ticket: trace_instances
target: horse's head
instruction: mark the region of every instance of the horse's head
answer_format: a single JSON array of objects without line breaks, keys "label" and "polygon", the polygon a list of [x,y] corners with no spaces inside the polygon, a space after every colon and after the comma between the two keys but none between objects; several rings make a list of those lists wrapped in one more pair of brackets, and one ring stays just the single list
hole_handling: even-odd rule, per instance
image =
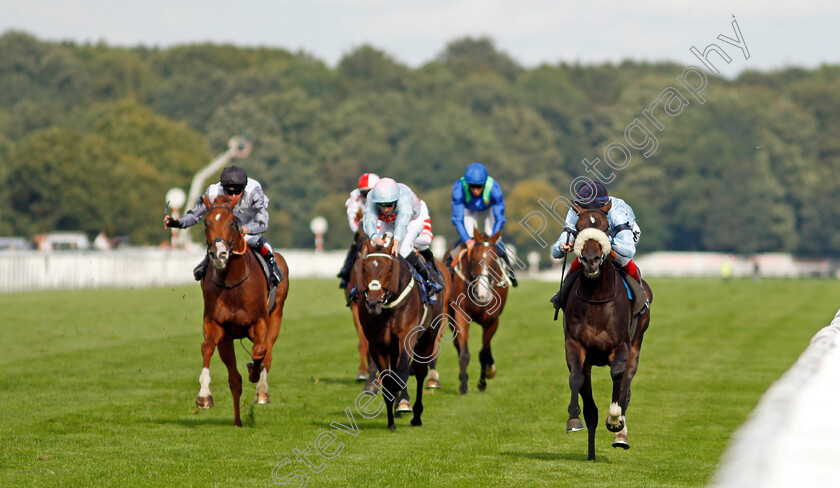
[{"label": "horse's head", "polygon": [[587,228],[595,228],[607,233],[609,226],[607,215],[611,208],[613,202],[609,202],[605,206],[598,208],[585,208],[576,204],[573,204],[573,210],[578,214],[578,220],[576,226],[577,230],[580,231]]},{"label": "horse's head", "polygon": [[578,256],[583,269],[584,276],[589,279],[595,279],[599,277],[601,273],[603,264],[607,259],[611,252],[611,247],[609,238],[606,233],[594,227],[582,229],[578,234],[574,244],[574,251]]},{"label": "horse's head", "polygon": [[475,289],[475,297],[480,302],[485,303],[491,300],[492,294],[493,278],[497,281],[501,280],[502,273],[498,263],[497,243],[501,234],[501,230],[489,237],[484,235],[476,228],[474,232],[474,236],[475,244],[472,249],[468,254],[469,269],[467,270],[467,275],[471,283],[474,283]]},{"label": "horse's head", "polygon": [[364,297],[365,305],[368,312],[373,315],[378,315],[382,313],[383,305],[396,295],[399,286],[400,268],[400,261],[390,253],[391,242],[390,238],[386,240],[385,246],[378,246],[367,240],[362,246],[359,257],[355,265],[355,271],[359,295]]},{"label": "horse's head", "polygon": [[211,203],[206,195],[203,201],[208,210],[204,218],[205,228],[205,238],[207,245],[207,255],[214,268],[220,271],[225,269],[232,254],[241,255],[247,251],[247,247],[237,219],[232,210],[240,200],[241,194],[233,196],[220,195]]}]

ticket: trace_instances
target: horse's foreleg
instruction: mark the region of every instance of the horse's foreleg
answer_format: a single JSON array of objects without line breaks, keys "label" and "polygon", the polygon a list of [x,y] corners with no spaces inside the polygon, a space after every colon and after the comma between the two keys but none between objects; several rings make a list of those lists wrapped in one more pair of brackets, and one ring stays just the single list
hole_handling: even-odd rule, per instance
[{"label": "horse's foreleg", "polygon": [[363,330],[361,324],[358,314],[358,304],[354,302],[351,306],[354,322],[358,337],[358,349],[360,356],[360,361],[358,371],[356,378],[357,381],[365,381],[369,377],[367,373],[368,369],[368,360],[369,346]]},{"label": "horse's foreleg", "polygon": [[497,329],[499,321],[498,316],[492,320],[490,325],[483,329],[483,345],[479,355],[481,367],[480,378],[478,385],[480,391],[486,390],[486,379],[491,379],[495,377],[496,373],[496,369],[494,364],[494,360],[492,356],[490,342]]},{"label": "horse's foreleg", "polygon": [[456,347],[459,354],[459,359],[460,375],[459,373],[460,385],[459,390],[462,395],[467,393],[468,389],[468,375],[467,370],[471,358],[468,347],[468,332],[470,323],[468,318],[462,315],[463,312],[455,315],[455,319]]},{"label": "horse's foreleg", "polygon": [[583,370],[583,374],[584,380],[582,385],[580,394],[583,401],[583,409],[584,419],[586,423],[588,438],[588,449],[587,460],[595,461],[595,437],[598,420],[598,410],[593,397],[591,379],[591,365],[584,365]]},{"label": "horse's foreleg", "polygon": [[242,379],[236,367],[235,350],[233,344],[233,339],[226,337],[218,344],[219,353],[220,357],[228,369],[228,375],[229,383],[234,405],[234,426],[242,426],[240,418],[240,398],[242,391]]},{"label": "horse's foreleg", "polygon": [[422,424],[421,416],[424,410],[422,401],[423,385],[425,379],[428,371],[428,364],[420,362],[415,362],[413,365],[414,374],[417,382],[416,398],[413,407],[413,417],[410,423],[413,426],[421,426]]},{"label": "horse's foreleg", "polygon": [[201,347],[203,359],[203,367],[199,377],[200,389],[196,401],[196,407],[203,409],[208,409],[214,407],[214,401],[209,386],[211,381],[209,367],[211,358],[219,341],[223,338],[224,332],[222,328],[216,324],[209,322],[205,322],[203,327],[204,337]]},{"label": "horse's foreleg", "polygon": [[580,415],[581,411],[579,403],[579,396],[584,383],[583,364],[585,353],[581,346],[567,337],[565,347],[567,365],[570,373],[569,378],[570,393],[571,393],[570,403],[568,408],[569,416],[567,423],[566,432],[571,432],[583,430],[583,424],[580,419]]}]

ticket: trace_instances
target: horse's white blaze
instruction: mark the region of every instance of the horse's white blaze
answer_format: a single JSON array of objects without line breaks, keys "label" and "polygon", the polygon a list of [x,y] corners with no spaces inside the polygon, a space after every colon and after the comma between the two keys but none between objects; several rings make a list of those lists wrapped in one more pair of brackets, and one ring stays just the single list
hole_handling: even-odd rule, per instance
[{"label": "horse's white blaze", "polygon": [[485,302],[489,300],[490,292],[490,280],[486,268],[485,268],[482,273],[478,278],[477,287],[477,297],[480,301]]},{"label": "horse's white blaze", "polygon": [[217,214],[215,218],[216,221],[219,221],[221,216],[221,214]]},{"label": "horse's white blaze", "polygon": [[592,216],[590,216],[590,220],[592,224],[595,224],[596,222],[595,218]]},{"label": "horse's white blaze", "polygon": [[267,371],[263,368],[260,374],[259,380],[256,386],[257,393],[267,393],[268,389],[267,378]]},{"label": "horse's white blaze", "polygon": [[218,241],[215,244],[215,251],[217,256],[221,255],[222,253],[227,251],[227,247],[225,243]]},{"label": "horse's white blaze", "polygon": [[199,397],[206,397],[211,394],[209,386],[211,381],[209,368],[203,368],[199,377],[201,387],[199,393]]},{"label": "horse's white blaze", "polygon": [[368,289],[374,291],[378,291],[382,289],[382,286],[379,280],[372,280],[368,285]]}]

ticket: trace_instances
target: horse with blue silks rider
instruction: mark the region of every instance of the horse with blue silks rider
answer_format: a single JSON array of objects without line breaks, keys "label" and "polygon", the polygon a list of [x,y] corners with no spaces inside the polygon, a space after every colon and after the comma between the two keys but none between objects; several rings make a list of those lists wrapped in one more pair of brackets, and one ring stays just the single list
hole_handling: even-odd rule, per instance
[{"label": "horse with blue silks rider", "polygon": [[[453,245],[446,258],[446,264],[451,270],[452,262],[458,255],[463,248],[471,250],[475,244],[474,233],[475,229],[481,230],[484,235],[492,236],[501,231],[506,221],[505,214],[505,204],[502,190],[498,183],[489,175],[485,166],[478,162],[474,162],[466,167],[464,176],[455,181],[452,188],[452,196],[451,200],[452,216],[451,221],[455,226],[460,239]],[[507,273],[514,287],[518,284],[503,242],[500,238],[497,242],[498,255],[505,261]]]}]

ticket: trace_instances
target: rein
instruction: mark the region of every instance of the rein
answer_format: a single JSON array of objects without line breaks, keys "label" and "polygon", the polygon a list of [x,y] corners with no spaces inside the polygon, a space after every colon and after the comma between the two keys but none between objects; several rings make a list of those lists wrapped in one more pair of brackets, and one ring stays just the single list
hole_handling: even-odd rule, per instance
[{"label": "rein", "polygon": [[[386,302],[382,304],[382,308],[390,309],[399,306],[408,296],[414,287],[415,285],[415,280],[412,275],[409,282],[398,296],[396,300]],[[378,291],[382,289],[382,286],[379,280],[373,280],[368,283],[368,290]],[[363,259],[366,259],[370,257],[384,257],[390,260],[394,259],[392,255],[384,253],[372,253],[365,256]],[[367,295],[367,289],[364,294]],[[390,294],[390,290],[386,291]]]},{"label": "rein", "polygon": [[[616,278],[620,279],[620,277],[617,277],[617,272],[613,271],[613,286],[612,297],[607,299],[599,300],[594,300],[588,299],[580,295],[580,286],[576,286],[576,297],[585,302],[591,304],[603,304],[611,302],[616,299],[618,288],[616,281]],[[600,265],[603,267],[606,265],[612,266],[612,264],[605,261]],[[602,270],[602,279],[604,274]]]},{"label": "rein", "polygon": [[[232,289],[237,287],[243,283],[249,278],[251,274],[252,260],[254,259],[252,254],[248,254],[249,259],[248,268],[248,272],[244,278],[238,282],[232,285],[228,285],[223,283],[218,283],[210,278],[211,282],[218,287],[226,289]],[[247,247],[246,250],[247,253]]]},{"label": "rein", "polygon": [[[228,285],[223,283],[218,283],[210,278],[210,281],[216,286],[225,289],[231,289],[237,287],[246,281],[251,276],[251,267],[253,258],[252,254],[248,254],[249,259],[248,268],[248,272],[244,278],[238,282],[232,285]],[[245,246],[245,251],[237,254],[234,250],[233,240],[229,241],[221,237],[216,237],[212,242],[207,244],[207,252],[208,254],[212,244],[221,241],[229,248],[232,255],[240,256],[247,253],[249,247]],[[215,209],[223,209],[229,211],[233,216],[234,221],[236,224],[236,230],[237,234],[241,234],[241,226],[232,209],[226,206],[220,206],[209,207],[208,213]]]}]

